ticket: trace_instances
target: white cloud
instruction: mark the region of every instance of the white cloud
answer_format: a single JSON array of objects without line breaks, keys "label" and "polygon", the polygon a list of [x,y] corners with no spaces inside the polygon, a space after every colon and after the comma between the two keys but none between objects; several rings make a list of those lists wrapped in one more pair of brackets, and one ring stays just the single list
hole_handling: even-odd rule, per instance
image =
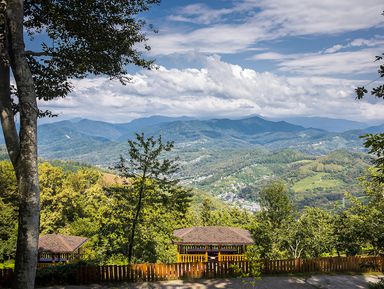
[{"label": "white cloud", "polygon": [[78,116],[108,121],[123,122],[139,117],[157,114],[173,116],[180,115],[187,115],[201,117],[236,117],[257,114],[271,117],[301,115],[313,115],[354,119],[354,120],[383,119],[382,112],[384,108],[384,103],[355,102],[353,92],[354,86],[362,84],[355,80],[336,79],[323,77],[279,77],[270,73],[260,73],[251,69],[247,69],[221,61],[218,56],[211,56],[206,58],[205,64],[199,69],[169,69],[162,67],[155,71],[142,71],[132,76],[133,82],[124,87],[117,81],[111,81],[105,78],[85,79],[74,81],[75,91],[66,98],[42,104],[43,108],[50,108],[68,118]]},{"label": "white cloud", "polygon": [[[256,54],[248,59],[251,60],[267,60],[276,61],[278,70],[296,75],[312,75],[316,76],[327,75],[359,75],[367,73],[374,73],[377,69],[377,64],[374,60],[376,55],[380,54],[381,51],[384,51],[384,40],[376,38],[374,39],[356,39],[344,44],[337,44],[331,47],[318,52],[309,53],[282,54],[274,52],[265,52]],[[350,50],[349,48],[358,46],[359,50],[354,49]]]},{"label": "white cloud", "polygon": [[321,1],[315,0],[298,1],[294,0],[245,0],[241,1],[233,1],[233,7],[227,8],[213,9],[204,4],[192,4],[179,9],[177,14],[172,14],[168,19],[178,21],[197,23],[204,27],[194,29],[190,27],[182,31],[174,27],[166,29],[160,27],[160,33],[149,40],[153,49],[151,53],[159,55],[186,52],[192,50],[210,53],[235,53],[252,49],[254,45],[261,41],[277,39],[287,36],[320,35],[330,35],[382,26],[384,18],[380,14],[383,8],[381,0],[368,0],[364,1],[358,0],[325,0]]},{"label": "white cloud", "polygon": [[211,27],[207,27],[195,30],[187,33],[175,32],[164,32],[160,31],[159,35],[152,37],[149,41],[150,46],[152,47],[151,54],[156,55],[167,55],[175,53],[184,53],[196,50],[197,51],[205,53],[235,53],[240,52],[252,48],[249,46],[259,40],[266,39],[271,39],[275,37],[273,35],[267,36],[262,28],[263,27],[256,27],[244,24],[240,25],[221,24]]},{"label": "white cloud", "polygon": [[178,14],[173,14],[167,17],[169,19],[175,21],[195,23],[198,24],[209,24],[213,23],[217,21],[222,21],[223,17],[234,12],[234,10],[232,9],[220,8],[222,9],[210,9],[206,4],[195,3],[197,4],[191,4],[184,7],[178,10]]},{"label": "white cloud", "polygon": [[256,15],[254,20],[257,22],[266,21],[275,28],[282,31],[286,34],[293,35],[326,34],[332,34],[368,28],[376,26],[384,22],[380,14],[382,10],[382,1],[378,0],[368,0],[364,1],[358,0],[325,0],[321,1],[315,0],[300,1],[294,0],[249,0],[244,3],[250,7],[258,7],[262,9],[260,13]]},{"label": "white cloud", "polygon": [[312,75],[347,74],[359,74],[370,73],[376,70],[377,64],[373,62],[377,53],[377,49],[363,49],[365,50],[322,54],[315,54],[305,55],[291,59],[283,60],[278,64],[279,70],[287,72],[292,72],[298,74]]},{"label": "white cloud", "polygon": [[351,41],[345,44],[337,44],[331,47],[324,50],[323,53],[333,53],[353,47],[376,47],[383,48],[384,46],[384,40],[382,37],[378,37],[376,36],[375,38],[369,39],[358,38]]},{"label": "white cloud", "polygon": [[342,49],[346,47],[340,44],[337,44],[325,50],[324,53],[334,53],[341,50]]},{"label": "white cloud", "polygon": [[293,58],[288,55],[284,55],[279,53],[271,52],[264,52],[266,53],[261,53],[257,54],[250,58],[248,59],[259,60],[280,60],[284,59],[288,57],[289,58]]}]

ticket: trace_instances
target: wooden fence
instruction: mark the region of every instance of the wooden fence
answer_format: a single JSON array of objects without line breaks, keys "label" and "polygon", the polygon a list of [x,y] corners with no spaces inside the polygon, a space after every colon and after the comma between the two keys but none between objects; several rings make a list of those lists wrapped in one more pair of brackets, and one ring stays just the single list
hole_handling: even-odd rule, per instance
[{"label": "wooden fence", "polygon": [[11,269],[0,269],[0,288],[8,286],[11,284],[11,281],[13,277],[13,270]]},{"label": "wooden fence", "polygon": [[[179,279],[235,277],[238,272],[235,267],[240,268],[242,272],[249,273],[250,269],[250,264],[246,261],[237,261],[233,262],[204,262],[186,263],[164,264],[140,264],[119,266],[115,265],[107,266],[85,266],[78,269],[76,276],[79,284],[95,283],[108,281],[126,281],[130,282],[145,281],[154,281]],[[384,270],[384,257],[330,257],[328,258],[302,259],[276,260],[268,260],[260,261],[261,270],[263,274],[300,273],[318,273],[341,272],[359,272],[380,271]]]},{"label": "wooden fence", "polygon": [[[243,273],[249,273],[251,264],[246,261],[236,261],[234,262],[206,262],[163,264],[144,264],[97,266],[86,265],[75,268],[73,284],[84,284],[121,281],[131,282],[169,280],[176,279],[211,278],[218,278],[235,277],[239,271],[234,268],[240,268]],[[384,267],[384,257],[330,257],[328,258],[302,259],[278,260],[268,260],[260,261],[261,270],[263,274],[296,273],[358,272],[379,271],[383,271]],[[12,274],[12,270],[0,270],[0,285],[5,284]]]}]

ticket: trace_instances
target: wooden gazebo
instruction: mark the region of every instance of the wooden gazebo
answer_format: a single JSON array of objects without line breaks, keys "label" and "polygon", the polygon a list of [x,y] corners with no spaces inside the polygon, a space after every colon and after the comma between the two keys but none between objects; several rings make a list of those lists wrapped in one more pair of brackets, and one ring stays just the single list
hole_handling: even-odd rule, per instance
[{"label": "wooden gazebo", "polygon": [[178,247],[177,262],[206,262],[210,260],[225,261],[242,261],[246,259],[245,253],[248,245],[254,244],[254,241],[249,231],[240,228],[219,226],[208,226],[206,227],[195,227],[180,229],[174,231],[175,243]]},{"label": "wooden gazebo", "polygon": [[80,259],[82,245],[88,240],[88,238],[76,236],[63,235],[59,234],[48,234],[39,237],[38,258],[38,263],[41,264],[62,263]]}]

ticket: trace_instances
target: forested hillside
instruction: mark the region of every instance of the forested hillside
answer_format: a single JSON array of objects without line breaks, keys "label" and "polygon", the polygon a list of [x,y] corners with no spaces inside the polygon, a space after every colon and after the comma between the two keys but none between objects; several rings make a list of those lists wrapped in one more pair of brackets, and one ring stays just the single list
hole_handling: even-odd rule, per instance
[{"label": "forested hillside", "polygon": [[[351,196],[347,197],[348,208],[339,207],[335,210],[329,211],[315,207],[307,207],[300,211],[296,209],[292,196],[282,182],[271,182],[260,190],[259,197],[261,211],[254,213],[231,206],[203,193],[181,189],[166,191],[154,190],[144,197],[145,207],[137,229],[137,241],[134,247],[133,262],[174,262],[176,257],[176,248],[173,244],[172,233],[174,229],[193,226],[220,225],[234,226],[249,229],[256,241],[255,251],[259,256],[270,259],[300,257],[305,258],[341,254],[353,255],[361,252],[376,254],[384,252],[384,243],[382,239],[384,232],[382,208],[384,203],[381,185],[370,179],[362,183],[362,188],[358,193],[364,197],[363,203]],[[127,263],[128,233],[132,225],[132,216],[138,195],[129,183],[124,185],[118,179],[95,168],[82,166],[77,163],[58,161],[54,163],[42,162],[39,167],[41,191],[41,233],[61,233],[89,237],[83,259],[102,264]],[[0,161],[0,261],[14,258],[17,222],[17,194],[14,174],[10,162]],[[327,165],[327,157],[305,164]],[[340,164],[349,159],[338,153]]]},{"label": "forested hillside", "polygon": [[369,166],[370,158],[367,154],[342,150],[335,151],[323,156],[316,156],[289,149],[285,150],[273,151],[264,149],[240,150],[225,150],[215,151],[208,148],[194,151],[190,150],[184,155],[189,157],[182,162],[181,172],[185,183],[219,197],[224,200],[241,205],[249,209],[257,209],[260,189],[274,180],[281,180],[286,183],[288,190],[297,206],[301,209],[307,206],[316,206],[330,208],[334,207],[334,202],[340,202],[347,191],[358,197],[360,190],[358,183],[358,177],[364,174]]}]

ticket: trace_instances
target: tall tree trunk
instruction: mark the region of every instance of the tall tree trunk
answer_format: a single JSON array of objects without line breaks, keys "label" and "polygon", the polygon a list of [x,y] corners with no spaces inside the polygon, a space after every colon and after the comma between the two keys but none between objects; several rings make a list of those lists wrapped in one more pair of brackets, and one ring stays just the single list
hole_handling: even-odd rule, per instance
[{"label": "tall tree trunk", "polygon": [[17,166],[20,152],[20,148],[19,137],[17,133],[11,102],[10,95],[10,69],[7,63],[2,62],[0,65],[0,116],[2,128],[7,149],[10,159],[15,169],[15,172],[17,172]]},{"label": "tall tree trunk", "polygon": [[38,181],[37,140],[37,118],[38,112],[34,82],[32,76],[25,54],[25,49],[23,37],[23,18],[24,12],[22,0],[8,0],[7,14],[9,23],[9,47],[12,72],[15,78],[18,91],[19,101],[20,123],[20,152],[15,169],[18,179],[18,183],[20,198],[18,235],[15,265],[15,277],[14,288],[21,289],[30,289],[34,288],[37,260],[39,229],[40,201],[40,193]]},{"label": "tall tree trunk", "polygon": [[146,169],[144,169],[144,172],[142,177],[140,181],[139,197],[137,205],[136,210],[135,216],[133,220],[131,234],[129,242],[128,253],[128,263],[131,263],[132,258],[133,254],[134,239],[135,237],[136,229],[142,207],[142,201],[145,190],[146,174]]}]

